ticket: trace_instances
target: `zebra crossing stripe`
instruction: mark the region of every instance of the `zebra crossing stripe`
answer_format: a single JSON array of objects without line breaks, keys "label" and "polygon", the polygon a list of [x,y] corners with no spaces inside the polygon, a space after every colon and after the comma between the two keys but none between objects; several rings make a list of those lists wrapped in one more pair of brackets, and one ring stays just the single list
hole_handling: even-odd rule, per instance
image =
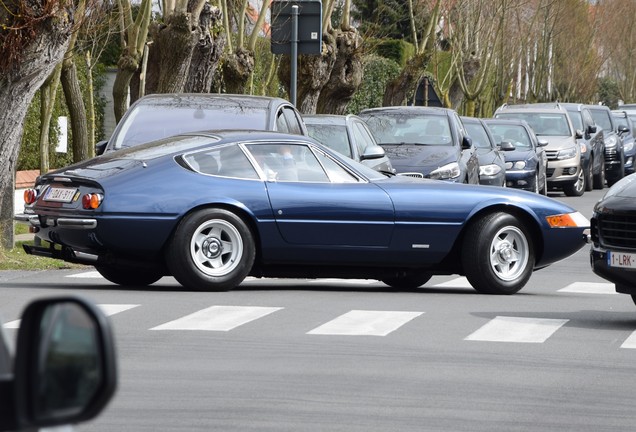
[{"label": "zebra crossing stripe", "polygon": [[587,294],[617,294],[615,290],[614,284],[608,283],[580,282],[576,282],[570,284],[565,287],[558,290],[558,292],[580,293]]},{"label": "zebra crossing stripe", "polygon": [[[106,316],[111,316],[122,312],[140,306],[137,304],[98,304],[97,306],[103,311]],[[4,324],[3,327],[7,329],[18,329],[20,325],[21,320],[15,320]]]},{"label": "zebra crossing stripe", "polygon": [[165,323],[150,329],[151,330],[192,330],[215,331],[229,331],[239,326],[263,317],[284,308],[280,307],[252,307],[230,306],[213,306],[183,317],[176,320]]},{"label": "zebra crossing stripe", "polygon": [[440,284],[435,284],[434,287],[443,288],[443,287],[460,288],[472,288],[472,286],[468,281],[466,277],[458,277],[445,282],[439,283]]},{"label": "zebra crossing stripe", "polygon": [[624,342],[621,346],[621,348],[632,349],[636,349],[636,331],[635,331],[630,334],[630,335]]},{"label": "zebra crossing stripe", "polygon": [[95,271],[87,271],[85,272],[67,275],[64,277],[73,278],[103,278],[99,272]]},{"label": "zebra crossing stripe", "polygon": [[549,319],[518,317],[497,316],[472,334],[465,338],[465,340],[476,341],[510,342],[523,343],[542,343],[546,340],[563,325],[569,321],[568,319]]},{"label": "zebra crossing stripe", "polygon": [[306,334],[323,335],[349,335],[385,336],[392,332],[413,319],[423,314],[422,312],[382,311],[371,311],[353,310],[310,331]]}]

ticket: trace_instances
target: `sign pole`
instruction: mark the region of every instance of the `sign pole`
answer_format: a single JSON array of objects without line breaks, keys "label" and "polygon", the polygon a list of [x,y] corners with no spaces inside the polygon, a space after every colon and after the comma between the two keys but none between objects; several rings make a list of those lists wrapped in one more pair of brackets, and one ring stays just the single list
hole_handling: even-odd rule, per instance
[{"label": "sign pole", "polygon": [[290,89],[290,93],[291,103],[296,107],[297,77],[297,68],[298,46],[298,25],[299,9],[298,5],[293,5],[291,9],[292,28],[291,35],[291,66]]}]

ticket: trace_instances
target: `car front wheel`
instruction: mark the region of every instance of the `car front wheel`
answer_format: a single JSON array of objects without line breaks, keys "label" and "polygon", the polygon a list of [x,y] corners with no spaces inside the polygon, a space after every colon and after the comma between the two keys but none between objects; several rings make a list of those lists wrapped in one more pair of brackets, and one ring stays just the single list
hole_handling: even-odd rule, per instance
[{"label": "car front wheel", "polygon": [[583,196],[585,189],[585,174],[583,168],[579,169],[579,174],[575,182],[563,186],[563,190],[566,196]]},{"label": "car front wheel", "polygon": [[462,263],[465,275],[475,290],[481,293],[494,294],[514,294],[524,287],[532,273],[535,257],[533,246],[529,234],[521,221],[515,216],[505,213],[493,213],[482,218],[469,227],[462,250]]},{"label": "car front wheel", "polygon": [[185,217],[178,226],[165,253],[166,263],[173,276],[186,288],[201,291],[223,291],[231,289],[240,284],[251,270],[255,257],[255,247],[252,233],[244,221],[234,213],[223,209],[205,209],[193,213]]}]

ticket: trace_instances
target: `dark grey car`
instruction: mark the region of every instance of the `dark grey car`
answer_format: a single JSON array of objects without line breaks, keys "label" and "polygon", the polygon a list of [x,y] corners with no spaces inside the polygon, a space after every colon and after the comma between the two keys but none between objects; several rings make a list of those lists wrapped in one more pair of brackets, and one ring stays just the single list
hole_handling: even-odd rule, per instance
[{"label": "dark grey car", "polygon": [[624,167],[625,163],[624,147],[622,138],[618,133],[618,127],[610,110],[607,106],[599,105],[585,105],[590,111],[596,124],[603,129],[605,145],[605,175],[608,186],[611,186],[624,177],[625,173]]},{"label": "dark grey car", "polygon": [[310,136],[328,147],[350,158],[381,172],[394,173],[395,171],[383,148],[378,145],[367,125],[361,118],[353,114],[345,115],[323,115],[318,114],[302,116]]},{"label": "dark grey car", "polygon": [[376,140],[385,150],[398,174],[462,183],[479,184],[479,164],[475,148],[458,115],[454,110],[441,108],[406,106],[365,109],[359,114],[369,126]]},{"label": "dark grey car", "polygon": [[502,151],[510,151],[514,149],[512,145],[502,149],[496,142],[489,129],[481,119],[470,117],[461,117],[462,122],[471,138],[476,149],[480,167],[479,174],[479,182],[483,185],[506,186],[506,177],[505,158]]},{"label": "dark grey car", "polygon": [[275,131],[300,135],[307,135],[307,131],[301,116],[295,107],[285,99],[274,97],[228,94],[154,94],[140,98],[128,110],[118,124],[109,140],[98,144],[97,154],[132,146],[183,133],[207,130],[233,129]]}]

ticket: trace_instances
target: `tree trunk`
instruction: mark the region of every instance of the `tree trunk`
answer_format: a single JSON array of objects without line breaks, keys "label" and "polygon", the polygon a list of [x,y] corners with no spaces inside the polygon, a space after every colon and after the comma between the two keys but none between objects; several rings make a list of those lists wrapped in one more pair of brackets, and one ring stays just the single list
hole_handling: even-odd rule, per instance
[{"label": "tree trunk", "polygon": [[118,69],[113,86],[112,95],[113,93],[113,105],[116,122],[120,121],[122,117],[128,109],[129,95],[129,87],[131,79],[138,69],[139,61],[140,60],[128,54],[122,54],[118,63]]},{"label": "tree trunk", "polygon": [[230,93],[242,94],[246,92],[249,79],[254,70],[255,62],[254,57],[254,53],[244,48],[237,48],[234,53],[228,54],[225,59],[222,66],[224,88],[225,92]]},{"label": "tree trunk", "polygon": [[[1,30],[0,35],[0,105],[4,111],[0,119],[0,183],[0,246],[9,249],[14,246],[13,222],[14,208],[15,169],[23,131],[23,123],[28,108],[36,92],[64,55],[70,38],[74,12],[71,4],[67,8],[52,9],[58,13],[41,20],[34,20],[27,32]],[[8,18],[3,9],[0,13],[0,22],[13,23],[17,13]],[[31,1],[33,10],[52,10],[39,2]]]},{"label": "tree trunk", "polygon": [[383,106],[399,106],[406,105],[408,101],[412,100],[421,77],[425,70],[429,60],[429,54],[417,54],[407,62],[400,75],[388,84],[385,90],[383,101]]},{"label": "tree trunk", "polygon": [[83,99],[83,95],[81,90],[77,73],[77,68],[74,59],[62,66],[61,82],[64,93],[66,103],[69,113],[71,122],[73,161],[78,162],[88,159],[88,125],[85,105]]},{"label": "tree trunk", "polygon": [[217,68],[223,52],[226,42],[225,33],[220,31],[215,31],[222,23],[222,14],[219,8],[213,7],[206,3],[201,13],[199,20],[199,33],[201,36],[193,51],[192,58],[190,62],[188,76],[184,91],[192,93],[206,93],[210,92]]},{"label": "tree trunk", "polygon": [[351,28],[349,31],[339,31],[336,38],[337,56],[329,80],[320,93],[317,105],[317,112],[327,114],[337,114],[341,115],[345,113],[348,104],[361,83],[364,70],[361,47],[362,39],[356,29]]},{"label": "tree trunk", "polygon": [[[312,114],[316,113],[318,101],[320,93],[325,85],[329,80],[334,65],[336,60],[336,37],[331,33],[327,32],[323,32],[322,39],[323,47],[321,55],[300,55],[297,71],[297,108],[303,114]],[[290,89],[291,73],[291,64],[289,55],[283,55],[278,74],[279,79],[289,93]]]}]

